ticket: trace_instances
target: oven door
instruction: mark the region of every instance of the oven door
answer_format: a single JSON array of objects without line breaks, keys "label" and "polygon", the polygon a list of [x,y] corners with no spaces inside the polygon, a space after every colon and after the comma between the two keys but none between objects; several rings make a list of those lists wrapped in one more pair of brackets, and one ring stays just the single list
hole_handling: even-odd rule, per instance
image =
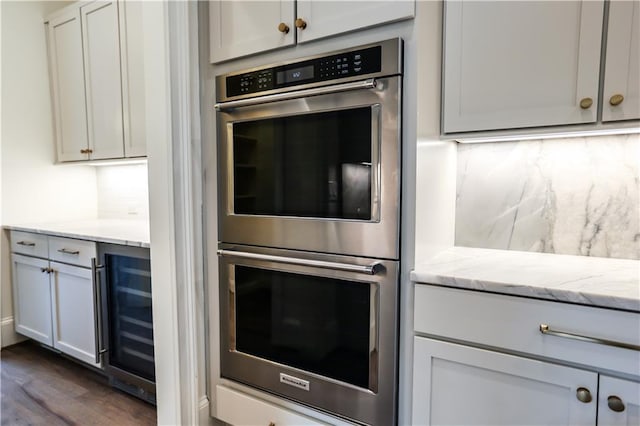
[{"label": "oven door", "polygon": [[223,377],[247,384],[365,424],[395,424],[397,330],[398,262],[382,260],[318,254],[223,244],[218,252],[220,261],[221,371]]},{"label": "oven door", "polygon": [[368,82],[360,82],[298,91],[294,94],[288,93],[238,101],[219,105],[218,128],[220,174],[219,203],[219,236],[223,242],[381,258],[397,259],[399,254],[400,146],[400,77],[390,77]]}]

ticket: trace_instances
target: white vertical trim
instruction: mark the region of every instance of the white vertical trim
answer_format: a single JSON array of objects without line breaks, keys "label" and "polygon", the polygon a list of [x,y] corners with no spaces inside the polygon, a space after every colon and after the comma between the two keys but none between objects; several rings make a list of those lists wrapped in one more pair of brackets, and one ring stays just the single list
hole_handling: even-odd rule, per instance
[{"label": "white vertical trim", "polygon": [[146,129],[148,161],[151,250],[151,261],[157,404],[157,424],[181,424],[181,405],[179,328],[178,315],[178,287],[176,271],[174,199],[173,184],[174,171],[173,166],[171,104],[171,90],[169,48],[169,2],[143,2],[143,11],[146,112]]},{"label": "white vertical trim", "polygon": [[200,196],[199,183],[201,179],[198,165],[200,157],[199,150],[200,118],[198,104],[199,96],[197,4],[190,2],[169,2],[169,39],[170,49],[172,124],[173,136],[174,204],[177,281],[181,284],[178,289],[178,315],[180,354],[180,369],[182,408],[180,415],[181,424],[193,425],[199,423],[201,404],[199,392],[199,363],[198,350],[204,350],[203,345],[198,345],[204,307],[203,299],[198,300],[198,285],[202,286],[202,268],[198,268],[197,258],[201,255],[201,232],[196,232],[200,218]]}]

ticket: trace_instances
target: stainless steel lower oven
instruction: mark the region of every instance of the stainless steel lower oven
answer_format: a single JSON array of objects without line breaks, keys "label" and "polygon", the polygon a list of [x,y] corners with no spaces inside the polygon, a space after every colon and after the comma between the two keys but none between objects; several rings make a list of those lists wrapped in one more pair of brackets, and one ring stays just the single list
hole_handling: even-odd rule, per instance
[{"label": "stainless steel lower oven", "polygon": [[221,371],[224,377],[266,390],[361,423],[379,425],[390,425],[395,423],[398,277],[398,262],[365,258],[223,244],[218,251],[220,266]]}]

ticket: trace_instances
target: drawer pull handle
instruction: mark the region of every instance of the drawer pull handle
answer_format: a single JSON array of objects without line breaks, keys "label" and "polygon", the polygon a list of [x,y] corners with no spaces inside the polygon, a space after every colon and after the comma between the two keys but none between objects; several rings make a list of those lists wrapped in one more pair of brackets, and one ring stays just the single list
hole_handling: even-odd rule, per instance
[{"label": "drawer pull handle", "polygon": [[612,395],[607,398],[607,402],[608,406],[612,411],[617,412],[622,412],[625,410],[625,406],[623,402],[618,396]]},{"label": "drawer pull handle", "polygon": [[576,391],[576,396],[579,401],[583,403],[588,403],[592,401],[592,397],[590,392],[589,389],[583,387],[579,387]]},{"label": "drawer pull handle", "polygon": [[71,250],[66,248],[62,248],[57,250],[57,251],[61,253],[73,255],[79,255],[81,251],[77,250]]},{"label": "drawer pull handle", "polygon": [[631,350],[640,351],[640,346],[627,343],[592,337],[561,331],[556,330],[552,330],[547,324],[540,324],[539,329],[541,333],[555,336],[577,340],[622,348]]},{"label": "drawer pull handle", "polygon": [[35,247],[36,244],[32,242],[24,241],[18,241],[16,244],[18,245],[30,247]]}]

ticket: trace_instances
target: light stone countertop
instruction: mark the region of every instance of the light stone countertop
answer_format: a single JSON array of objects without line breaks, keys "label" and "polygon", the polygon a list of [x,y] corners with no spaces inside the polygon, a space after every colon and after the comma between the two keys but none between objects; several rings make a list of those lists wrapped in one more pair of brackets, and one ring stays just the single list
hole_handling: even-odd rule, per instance
[{"label": "light stone countertop", "polygon": [[591,257],[515,251],[456,247],[452,247],[422,262],[418,260],[411,274],[412,282],[442,285],[452,287],[581,304],[591,306],[626,310],[640,312],[640,261],[634,260]]},{"label": "light stone countertop", "polygon": [[92,219],[94,220],[83,220],[47,223],[4,225],[6,229],[80,239],[99,242],[149,248],[150,246],[150,235],[149,222],[145,220]]}]

